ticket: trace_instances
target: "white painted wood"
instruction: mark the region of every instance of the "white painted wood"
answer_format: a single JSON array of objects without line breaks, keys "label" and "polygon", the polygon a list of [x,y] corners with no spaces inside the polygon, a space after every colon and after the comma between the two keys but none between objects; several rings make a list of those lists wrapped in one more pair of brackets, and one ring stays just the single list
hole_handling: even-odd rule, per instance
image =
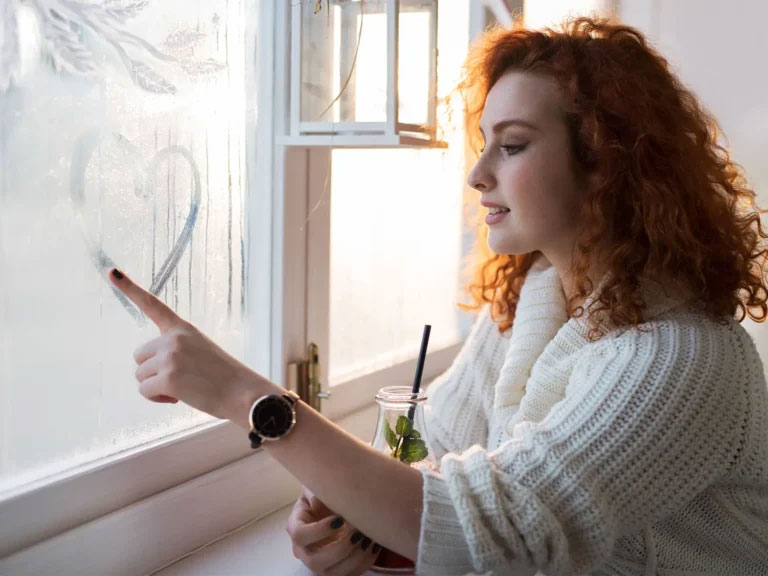
[{"label": "white painted wood", "polygon": [[145,574],[257,517],[263,516],[285,505],[299,495],[299,483],[264,452],[240,460],[182,485],[100,518],[1,560],[0,574]]},{"label": "white painted wood", "polygon": [[408,135],[384,135],[372,134],[348,135],[305,135],[277,137],[277,144],[288,146],[302,146],[311,147],[320,146],[338,148],[347,148],[356,147],[369,148],[384,147],[388,148],[403,147],[436,148],[447,148],[447,143],[424,138],[419,138]]},{"label": "white painted wood", "polygon": [[436,132],[437,86],[437,58],[438,18],[439,13],[438,0],[434,0],[434,3],[429,7],[430,17],[429,44],[430,48],[429,86],[428,91],[427,117],[426,122],[432,131]]},{"label": "white painted wood", "polygon": [[243,435],[243,431],[230,422],[218,421],[143,445],[103,460],[33,484],[6,496],[0,506],[0,557],[8,555],[20,549],[168,489],[184,481],[236,461],[249,453],[250,447]]},{"label": "white painted wood", "polygon": [[[273,371],[271,349],[274,344],[271,316],[273,308],[272,301],[273,236],[272,232],[275,116],[274,94],[275,84],[273,65],[275,58],[274,26],[264,26],[264,22],[273,22],[274,16],[271,2],[261,2],[261,12],[257,18],[247,18],[248,26],[245,32],[246,43],[245,50],[246,55],[254,55],[258,60],[250,66],[246,65],[246,87],[258,86],[258,90],[247,89],[245,114],[246,194],[245,205],[247,226],[245,230],[246,296],[246,321],[244,325],[244,335],[246,343],[246,364],[269,379]],[[256,5],[246,3],[246,9],[255,10]],[[279,259],[283,254],[277,253]]]},{"label": "white painted wood", "polygon": [[[332,394],[331,399],[326,402],[323,408],[323,414],[328,418],[335,421],[369,404],[374,398],[379,389],[385,386],[400,385],[412,385],[413,379],[416,372],[417,358],[335,385],[330,388]],[[461,348],[462,342],[427,353],[422,376],[423,387],[428,391],[428,387],[432,380],[448,369]]]},{"label": "white painted wood", "polygon": [[[249,447],[249,455],[197,478],[74,528],[42,542],[0,559],[0,574],[33,574],[37,576],[69,574],[144,574],[155,571],[236,529],[294,502],[300,493],[300,483],[262,449],[252,452]],[[375,403],[339,422],[343,429],[366,442],[371,442],[376,423],[377,409]],[[256,570],[252,573],[268,573]]]},{"label": "white painted wood", "polygon": [[[295,137],[299,135],[299,127],[301,108],[300,96],[301,82],[301,68],[300,63],[301,41],[301,16],[302,2],[293,2],[290,16],[291,31],[290,40],[290,104],[289,108],[290,122],[290,134]],[[287,14],[282,8],[279,15]],[[288,4],[283,1],[282,4]]]},{"label": "white painted wood", "polygon": [[387,134],[394,136],[396,132],[399,114],[398,65],[399,49],[399,0],[386,0],[387,28]]},{"label": "white painted wood", "polygon": [[[330,251],[331,187],[331,149],[327,148],[309,148],[307,233],[307,256],[306,283],[307,297],[306,317],[307,321],[306,344],[315,343],[319,349],[319,375],[322,391],[328,392],[328,354],[330,338],[329,318],[330,304]],[[325,413],[325,403],[334,399],[321,400],[320,411]]]},{"label": "white painted wood", "polygon": [[305,121],[300,123],[300,131],[302,135],[316,134],[352,134],[350,135],[367,133],[376,134],[384,134],[387,126],[386,122],[332,122],[310,121]]},{"label": "white painted wood", "polygon": [[[285,529],[295,498],[288,505],[267,516],[246,525],[207,546],[193,552],[161,570],[154,572],[151,576],[196,576],[257,574],[287,576],[311,576],[312,572],[307,569],[293,554],[291,541]],[[373,439],[378,411],[377,405],[372,404],[365,409],[355,413],[340,423],[347,431],[367,442]],[[374,576],[371,571],[363,576]]]},{"label": "white painted wood", "polygon": [[279,374],[273,374],[273,380],[283,386],[287,381],[287,363],[305,359],[307,338],[306,329],[306,292],[307,226],[306,217],[308,210],[307,186],[309,153],[306,148],[290,148],[280,147],[279,156],[285,160],[280,169],[280,180],[285,184],[281,187],[282,193],[276,200],[283,208],[283,214],[277,222],[281,223],[281,233],[277,240],[282,247],[283,258],[275,260],[274,274],[275,290],[274,310],[276,322],[272,329],[282,333],[279,361]]}]

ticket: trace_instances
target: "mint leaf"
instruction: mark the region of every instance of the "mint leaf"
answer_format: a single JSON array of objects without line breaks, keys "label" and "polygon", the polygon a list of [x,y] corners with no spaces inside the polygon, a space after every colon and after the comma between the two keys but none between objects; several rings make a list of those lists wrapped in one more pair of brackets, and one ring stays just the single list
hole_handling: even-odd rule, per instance
[{"label": "mint leaf", "polygon": [[395,449],[397,442],[397,438],[395,434],[392,430],[388,422],[385,418],[383,422],[385,429],[384,431],[387,443],[389,444],[390,448]]},{"label": "mint leaf", "polygon": [[404,414],[398,417],[396,425],[396,431],[398,435],[403,436],[409,436],[411,433],[413,428],[413,424]]},{"label": "mint leaf", "polygon": [[424,441],[419,439],[405,438],[399,456],[400,460],[404,462],[412,463],[419,462],[428,456],[428,450]]},{"label": "mint leaf", "polygon": [[421,437],[420,433],[415,429],[413,429],[410,435],[410,437],[416,439],[420,439]]}]

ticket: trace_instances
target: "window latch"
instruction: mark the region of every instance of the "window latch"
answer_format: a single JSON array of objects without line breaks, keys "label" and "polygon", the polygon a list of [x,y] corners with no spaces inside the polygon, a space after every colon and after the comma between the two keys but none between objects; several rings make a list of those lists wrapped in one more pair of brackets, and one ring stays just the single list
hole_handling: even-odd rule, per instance
[{"label": "window latch", "polygon": [[296,392],[303,401],[319,412],[321,409],[321,400],[330,398],[331,392],[322,391],[322,386],[319,379],[320,371],[318,357],[319,359],[318,346],[314,343],[309,343],[307,353],[307,359],[289,363],[287,377],[288,389]]}]

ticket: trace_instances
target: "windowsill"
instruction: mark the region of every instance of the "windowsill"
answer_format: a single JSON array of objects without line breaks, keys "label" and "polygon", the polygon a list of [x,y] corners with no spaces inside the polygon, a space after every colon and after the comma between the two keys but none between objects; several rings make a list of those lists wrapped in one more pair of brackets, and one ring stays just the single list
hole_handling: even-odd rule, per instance
[{"label": "windowsill", "polygon": [[[285,529],[293,504],[287,506],[255,522],[153,574],[153,576],[194,576],[258,574],[273,574],[283,576],[310,576],[314,574],[301,561],[294,557],[290,538]],[[375,576],[376,573],[368,571],[364,576]]]},{"label": "windowsill", "polygon": [[[300,492],[297,488],[295,497],[288,505],[242,526],[218,539],[201,547],[153,572],[151,576],[192,575],[208,576],[215,575],[269,574],[292,576],[309,576],[313,574],[302,562],[293,555],[292,543],[285,529],[291,510]],[[336,422],[347,432],[366,441],[371,438],[375,429],[378,408],[374,402]]]}]

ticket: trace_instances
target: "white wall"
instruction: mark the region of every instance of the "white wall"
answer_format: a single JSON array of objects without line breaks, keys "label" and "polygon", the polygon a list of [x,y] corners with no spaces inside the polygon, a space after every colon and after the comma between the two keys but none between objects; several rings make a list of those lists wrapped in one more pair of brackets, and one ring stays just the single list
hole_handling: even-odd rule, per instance
[{"label": "white wall", "polygon": [[[765,23],[768,18],[768,3],[749,0],[718,2],[711,0],[622,0],[620,7],[620,15],[624,23],[639,28],[669,61],[682,81],[697,94],[704,106],[718,119],[734,161],[742,165],[752,189],[757,192],[757,204],[762,208],[768,208],[768,163],[765,158],[768,147],[768,67],[764,61],[768,50],[768,35],[765,31]],[[742,324],[753,336],[764,362],[768,359],[768,322],[760,324],[746,318]],[[764,218],[763,222],[768,230],[768,219]]]}]

